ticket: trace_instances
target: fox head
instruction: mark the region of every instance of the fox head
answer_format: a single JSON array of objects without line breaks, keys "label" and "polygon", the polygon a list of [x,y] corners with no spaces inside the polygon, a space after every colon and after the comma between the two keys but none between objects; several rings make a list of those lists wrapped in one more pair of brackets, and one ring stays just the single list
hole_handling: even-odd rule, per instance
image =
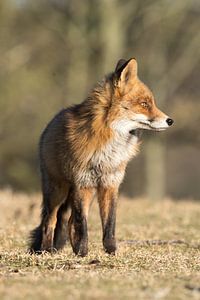
[{"label": "fox head", "polygon": [[119,61],[113,74],[113,80],[112,78],[113,85],[112,108],[112,112],[110,116],[111,123],[111,127],[121,133],[137,129],[144,129],[158,131],[166,130],[166,129],[173,124],[173,120],[168,116],[156,107],[154,97],[150,89],[138,78],[137,73],[138,68],[137,63],[135,59],[131,58],[131,59],[127,61],[123,59]]}]

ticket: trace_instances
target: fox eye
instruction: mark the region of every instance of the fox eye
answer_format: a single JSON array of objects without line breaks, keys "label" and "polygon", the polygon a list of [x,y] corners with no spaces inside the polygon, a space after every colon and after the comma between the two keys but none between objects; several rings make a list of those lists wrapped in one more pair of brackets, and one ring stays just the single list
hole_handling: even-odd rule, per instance
[{"label": "fox eye", "polygon": [[121,106],[126,110],[130,109],[126,106]]},{"label": "fox eye", "polygon": [[148,108],[149,106],[147,102],[143,101],[142,103],[141,101],[141,106],[145,108]]}]

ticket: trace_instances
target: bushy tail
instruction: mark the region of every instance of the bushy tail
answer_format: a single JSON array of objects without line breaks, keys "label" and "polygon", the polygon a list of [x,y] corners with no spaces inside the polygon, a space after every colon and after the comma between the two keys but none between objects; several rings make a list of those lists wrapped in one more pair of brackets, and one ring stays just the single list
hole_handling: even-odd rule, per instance
[{"label": "bushy tail", "polygon": [[37,253],[39,254],[41,252],[42,236],[42,225],[39,225],[38,227],[31,231],[29,239],[29,252],[30,254]]}]

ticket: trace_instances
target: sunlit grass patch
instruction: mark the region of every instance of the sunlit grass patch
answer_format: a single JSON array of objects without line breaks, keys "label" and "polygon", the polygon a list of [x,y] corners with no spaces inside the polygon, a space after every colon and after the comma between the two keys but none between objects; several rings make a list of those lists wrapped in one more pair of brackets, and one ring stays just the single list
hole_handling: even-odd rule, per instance
[{"label": "sunlit grass patch", "polygon": [[103,251],[101,240],[101,227],[97,203],[94,203],[90,213],[89,224],[89,254],[84,259],[74,255],[68,243],[63,250],[52,255],[48,253],[40,255],[31,255],[27,253],[27,239],[29,231],[39,223],[39,217],[40,195],[32,195],[14,194],[9,191],[1,191],[0,196],[0,203],[1,207],[0,214],[1,221],[0,230],[0,299],[115,299],[178,299],[183,300],[200,298],[199,284],[200,280],[200,225],[199,220],[200,206],[198,202],[186,201],[175,202],[167,199],[160,202],[153,202],[143,199],[130,200],[121,198],[119,202],[117,222],[117,229],[118,249],[115,256],[110,256]]}]

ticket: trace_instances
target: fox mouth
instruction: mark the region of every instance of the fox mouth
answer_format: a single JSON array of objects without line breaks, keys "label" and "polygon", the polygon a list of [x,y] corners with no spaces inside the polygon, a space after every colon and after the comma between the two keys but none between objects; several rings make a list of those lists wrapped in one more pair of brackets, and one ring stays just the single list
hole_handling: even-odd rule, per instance
[{"label": "fox mouth", "polygon": [[138,122],[141,126],[142,125],[141,129],[144,129],[156,131],[163,131],[167,129],[169,127],[165,126],[167,127],[155,127],[150,123],[152,122],[147,120],[147,121],[138,120]]}]

